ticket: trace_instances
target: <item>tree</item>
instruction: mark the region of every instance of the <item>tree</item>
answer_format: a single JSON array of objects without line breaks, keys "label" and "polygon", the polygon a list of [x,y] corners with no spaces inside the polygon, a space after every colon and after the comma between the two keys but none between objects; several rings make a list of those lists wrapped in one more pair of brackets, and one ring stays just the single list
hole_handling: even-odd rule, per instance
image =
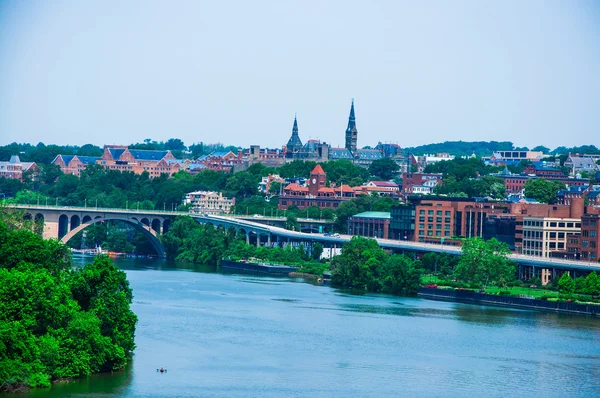
[{"label": "tree", "polygon": [[323,252],[323,245],[320,243],[317,242],[313,244],[312,252],[311,255],[313,259],[318,261],[320,259]]},{"label": "tree", "polygon": [[560,181],[548,180],[541,178],[529,179],[524,185],[525,196],[528,198],[532,198],[542,203],[555,203],[558,192],[565,187]]},{"label": "tree", "polygon": [[390,158],[385,157],[380,159],[374,160],[369,167],[369,173],[375,177],[385,181],[390,180],[394,177],[399,168],[398,164],[394,160]]},{"label": "tree", "polygon": [[506,244],[493,238],[487,241],[483,240],[480,237],[466,239],[461,247],[462,255],[458,263],[453,270],[456,278],[464,282],[477,284],[481,290],[485,290],[489,283],[495,283],[501,286],[506,286],[506,283],[515,278],[515,266],[508,258],[510,251]]},{"label": "tree", "polygon": [[573,294],[575,290],[575,281],[571,277],[568,272],[564,272],[558,282],[558,289],[560,294],[564,296],[569,296]]},{"label": "tree", "polygon": [[595,271],[592,271],[585,279],[585,293],[595,296],[600,295],[600,278]]},{"label": "tree", "polygon": [[550,153],[550,149],[549,148],[542,145],[538,145],[531,150],[534,151],[541,152],[544,154],[548,154]]},{"label": "tree", "polygon": [[392,255],[387,258],[383,265],[381,276],[381,291],[385,293],[397,294],[407,296],[413,296],[417,294],[420,284],[420,280],[422,271],[417,262],[413,261],[405,255]]}]

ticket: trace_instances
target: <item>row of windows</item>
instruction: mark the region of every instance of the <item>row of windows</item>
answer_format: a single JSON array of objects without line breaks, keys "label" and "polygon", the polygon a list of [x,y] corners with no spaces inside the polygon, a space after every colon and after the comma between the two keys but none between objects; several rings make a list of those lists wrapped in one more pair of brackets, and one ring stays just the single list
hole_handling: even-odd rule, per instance
[{"label": "row of windows", "polygon": [[[442,217],[436,217],[435,220],[435,222],[440,223],[442,222]],[[448,223],[452,222],[450,217],[446,217],[443,222]],[[419,222],[425,222],[425,216],[420,216],[419,218]],[[427,217],[427,222],[434,222],[434,217]]]},{"label": "row of windows", "polygon": [[582,230],[582,237],[596,237],[597,235],[597,231],[595,230]]},{"label": "row of windows", "polygon": [[[438,230],[442,230],[442,224],[435,224],[435,229]],[[434,224],[427,224],[427,229],[429,230],[433,230],[434,228]],[[446,230],[450,230],[450,225],[446,224],[447,225],[443,225],[444,228],[443,229]],[[425,224],[419,224],[419,229],[424,230],[425,228]]]},{"label": "row of windows", "polygon": [[[445,216],[451,216],[451,211],[447,210],[444,212],[441,210],[437,210],[436,212],[435,210],[435,215],[440,216],[444,215],[443,214],[443,212]],[[427,213],[429,215],[434,215],[434,210],[428,210]],[[422,208],[419,212],[420,215],[425,215],[425,210],[423,209]]]},{"label": "row of windows", "polygon": [[[442,235],[442,231],[435,231],[435,235],[437,237],[441,237]],[[450,237],[450,232],[448,231],[444,231],[443,234],[444,237]],[[434,231],[430,231],[432,230],[428,231],[427,232],[427,236],[434,236],[433,233]],[[425,235],[425,231],[421,230],[419,232],[419,236],[423,236]]]},{"label": "row of windows", "polygon": [[586,226],[597,226],[597,220],[583,220],[583,225]]},{"label": "row of windows", "polygon": [[[555,228],[580,228],[582,223],[576,222],[563,222],[547,221],[545,224],[546,227]],[[524,226],[538,227],[542,227],[544,226],[544,222],[540,221],[528,220],[524,220]]]}]

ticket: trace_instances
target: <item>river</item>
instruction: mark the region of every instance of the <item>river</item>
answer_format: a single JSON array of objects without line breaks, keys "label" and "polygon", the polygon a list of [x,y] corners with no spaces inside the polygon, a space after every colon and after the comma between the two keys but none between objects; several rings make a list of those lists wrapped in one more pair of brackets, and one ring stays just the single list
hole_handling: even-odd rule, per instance
[{"label": "river", "polygon": [[[380,295],[353,295],[325,286],[316,286],[297,279],[224,274],[191,265],[174,266],[160,260],[122,260],[115,261],[127,274],[135,296],[131,309],[139,316],[136,337],[137,346],[130,366],[122,372],[94,376],[64,384],[58,384],[47,390],[35,390],[18,396],[46,398],[53,397],[344,397],[435,396],[543,396],[600,397],[600,320],[588,317],[496,308]],[[169,371],[165,375],[155,371],[162,365]]]}]

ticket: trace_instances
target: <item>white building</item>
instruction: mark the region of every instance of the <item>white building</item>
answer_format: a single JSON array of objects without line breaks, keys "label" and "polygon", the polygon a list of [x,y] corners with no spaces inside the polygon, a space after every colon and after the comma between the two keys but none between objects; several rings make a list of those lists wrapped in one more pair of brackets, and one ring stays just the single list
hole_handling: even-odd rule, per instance
[{"label": "white building", "polygon": [[225,214],[229,214],[231,210],[231,207],[235,205],[235,198],[224,197],[221,192],[201,191],[187,193],[184,200],[184,204],[191,204],[190,212],[197,213],[203,213],[215,215]]},{"label": "white building", "polygon": [[523,222],[523,254],[548,258],[551,252],[557,251],[561,252],[566,251],[567,241],[570,236],[581,232],[581,219],[561,218],[535,217],[524,217]]}]

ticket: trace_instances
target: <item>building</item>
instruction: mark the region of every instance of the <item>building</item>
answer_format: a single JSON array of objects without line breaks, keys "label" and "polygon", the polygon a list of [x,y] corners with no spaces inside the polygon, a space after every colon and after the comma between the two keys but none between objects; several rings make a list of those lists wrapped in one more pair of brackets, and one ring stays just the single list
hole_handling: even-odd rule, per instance
[{"label": "building", "polygon": [[150,150],[142,150],[130,149],[126,146],[112,145],[105,145],[103,156],[96,162],[107,169],[132,172],[136,174],[141,174],[147,171],[152,179],[163,174],[173,175],[181,169],[180,161],[177,161],[170,151]]},{"label": "building", "polygon": [[417,160],[418,168],[419,170],[423,170],[427,165],[436,163],[442,161],[452,160],[456,157],[447,153],[438,153],[436,154],[425,154],[421,156],[418,156]]},{"label": "building", "polygon": [[586,157],[572,154],[569,154],[568,158],[565,160],[564,165],[566,167],[570,170],[570,175],[575,175],[582,172],[590,173],[594,173],[598,169],[598,165],[596,164],[594,159],[590,157]]},{"label": "building", "polygon": [[442,182],[442,173],[409,173],[402,173],[402,194],[405,196],[416,194],[432,193],[434,188]]},{"label": "building", "polygon": [[516,164],[522,161],[530,161],[532,162],[541,160],[544,156],[543,152],[535,151],[498,151],[493,153],[490,159],[490,163],[497,166],[500,165]]},{"label": "building", "polygon": [[301,209],[304,209],[313,206],[317,206],[321,208],[329,208],[333,209],[337,208],[342,201],[356,197],[357,193],[354,189],[347,185],[343,185],[339,187],[326,187],[326,174],[320,165],[317,165],[311,173],[307,186],[303,186],[296,182],[288,184],[283,190],[283,194],[279,198],[278,210],[285,210],[291,206],[296,206]]},{"label": "building", "polygon": [[261,178],[261,182],[259,182],[258,187],[258,191],[263,194],[269,193],[274,194],[279,194],[279,192],[274,192],[276,193],[270,192],[271,183],[275,182],[281,184],[285,184],[286,180],[282,178],[277,174],[269,174],[268,176],[264,177]]},{"label": "building", "polygon": [[565,252],[567,249],[567,243],[571,236],[580,233],[581,229],[581,219],[577,218],[528,217],[523,217],[523,233],[521,253],[525,255],[538,256],[549,258],[552,252]]},{"label": "building", "polygon": [[231,211],[231,207],[235,205],[235,198],[224,197],[221,192],[201,191],[187,193],[184,200],[184,205],[191,204],[190,212],[202,214],[209,214],[214,215],[229,214]]},{"label": "building", "polygon": [[294,158],[294,155],[296,155],[303,149],[303,145],[298,133],[298,127],[296,115],[295,114],[294,121],[292,130],[292,134],[286,145],[286,157],[290,158]]},{"label": "building", "polygon": [[242,151],[240,149],[236,155],[232,151],[224,152],[213,152],[207,155],[201,156],[193,163],[199,165],[203,165],[202,170],[207,169],[215,171],[224,172],[230,172],[237,165],[242,164],[243,160],[242,155]]},{"label": "building", "polygon": [[24,173],[31,173],[31,177],[35,179],[38,169],[36,162],[21,162],[19,155],[14,155],[10,157],[9,161],[0,161],[0,177],[3,177],[7,179],[13,179],[23,181]]},{"label": "building", "polygon": [[389,239],[389,230],[391,217],[390,212],[384,212],[369,211],[360,213],[348,218],[348,231],[350,235],[355,235],[367,237]]},{"label": "building", "polygon": [[[527,181],[532,179],[541,178],[534,174],[520,173],[522,174],[512,173],[505,167],[503,171],[490,175],[495,177],[502,178],[507,194],[521,193],[522,192]],[[546,179],[557,181],[565,184],[565,186],[582,186],[589,183],[589,179],[575,178],[569,177],[564,175],[562,177],[554,175],[543,178]]]},{"label": "building", "polygon": [[581,217],[581,232],[579,250],[580,255],[578,257],[583,260],[596,261],[600,260],[599,254],[600,240],[600,216],[597,214],[588,214]]},{"label": "building", "polygon": [[407,203],[392,206],[390,214],[390,228],[389,235],[390,239],[412,241],[414,237],[415,227],[415,204]]},{"label": "building", "polygon": [[80,176],[82,171],[90,164],[96,164],[100,158],[98,157],[85,156],[73,155],[60,155],[59,153],[51,163],[59,166],[64,174],[74,175],[78,177]]},{"label": "building", "polygon": [[349,150],[355,156],[357,149],[357,137],[358,133],[356,125],[354,106],[354,98],[352,101],[350,113],[347,128],[345,134],[345,148]]}]

